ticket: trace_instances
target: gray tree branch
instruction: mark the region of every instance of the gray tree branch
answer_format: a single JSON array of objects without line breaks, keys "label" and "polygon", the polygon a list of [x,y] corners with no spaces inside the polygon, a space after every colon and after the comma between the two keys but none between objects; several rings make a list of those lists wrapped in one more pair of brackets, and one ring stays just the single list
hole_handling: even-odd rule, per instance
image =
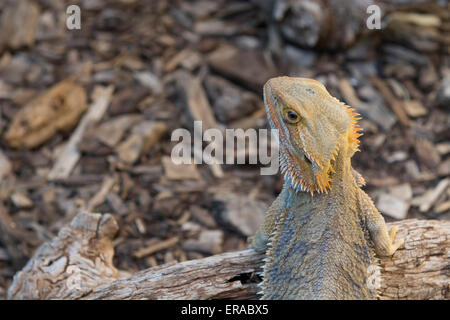
[{"label": "gray tree branch", "polygon": [[[117,224],[110,214],[101,214],[79,213],[68,226],[62,228],[57,237],[41,246],[23,269],[15,275],[14,280],[8,292],[8,298],[13,299],[212,299],[225,298],[238,299],[257,298],[257,273],[261,271],[263,255],[251,250],[247,250],[216,255],[207,258],[160,266],[141,271],[131,275],[116,269],[112,263],[114,249],[112,241],[118,229]],[[379,273],[372,281],[379,286],[380,299],[448,299],[450,295],[450,281],[449,275],[450,221],[422,220],[406,220],[389,224],[399,226],[398,237],[405,237],[405,246],[397,251],[392,258],[378,259]]]}]

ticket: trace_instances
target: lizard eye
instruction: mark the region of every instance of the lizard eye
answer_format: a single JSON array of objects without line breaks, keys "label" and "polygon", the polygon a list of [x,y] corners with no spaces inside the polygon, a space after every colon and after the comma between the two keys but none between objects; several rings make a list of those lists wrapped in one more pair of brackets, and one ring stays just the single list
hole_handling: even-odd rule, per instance
[{"label": "lizard eye", "polygon": [[293,124],[294,124],[300,121],[301,117],[295,112],[291,110],[287,110],[285,113],[285,118],[288,123]]}]

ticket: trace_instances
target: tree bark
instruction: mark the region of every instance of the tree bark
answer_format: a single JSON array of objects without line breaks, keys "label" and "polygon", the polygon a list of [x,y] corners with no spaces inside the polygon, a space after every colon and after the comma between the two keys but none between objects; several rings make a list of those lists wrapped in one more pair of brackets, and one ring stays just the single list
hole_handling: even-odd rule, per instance
[{"label": "tree bark", "polygon": [[[252,250],[247,250],[216,255],[207,258],[160,266],[141,271],[132,275],[118,270],[112,265],[113,251],[113,239],[118,229],[117,224],[110,214],[101,214],[79,213],[68,226],[62,228],[57,237],[41,246],[23,269],[15,275],[14,280],[8,292],[8,299],[217,299],[221,298],[238,299],[257,299],[259,275],[264,256]],[[449,257],[450,239],[450,221],[424,220],[406,220],[388,224],[389,228],[396,225],[400,228],[397,237],[405,238],[405,245],[396,252],[393,257],[377,259],[378,271],[371,280],[378,288],[380,299],[448,299],[450,295],[450,261]]]}]

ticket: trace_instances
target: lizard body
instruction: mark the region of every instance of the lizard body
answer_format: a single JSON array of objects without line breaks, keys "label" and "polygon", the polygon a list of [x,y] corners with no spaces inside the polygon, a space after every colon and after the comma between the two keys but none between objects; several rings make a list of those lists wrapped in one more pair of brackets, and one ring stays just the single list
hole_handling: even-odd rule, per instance
[{"label": "lizard body", "polygon": [[376,293],[367,286],[368,269],[373,261],[375,253],[381,256],[390,256],[403,244],[403,240],[394,241],[396,229],[387,232],[385,222],[368,195],[359,188],[365,181],[351,166],[351,158],[358,149],[360,129],[357,125],[358,114],[329,94],[322,84],[314,80],[302,78],[279,77],[269,80],[264,87],[264,101],[269,122],[272,128],[278,129],[280,145],[280,162],[285,181],[282,191],[267,212],[264,222],[250,244],[254,249],[267,251],[261,287],[264,299],[368,299],[375,298]]}]

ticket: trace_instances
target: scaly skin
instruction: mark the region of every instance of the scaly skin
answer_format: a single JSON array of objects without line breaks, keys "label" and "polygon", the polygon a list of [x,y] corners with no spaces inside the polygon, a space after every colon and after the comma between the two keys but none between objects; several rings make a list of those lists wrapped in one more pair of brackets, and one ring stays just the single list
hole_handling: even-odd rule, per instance
[{"label": "scaly skin", "polygon": [[281,167],[285,180],[282,192],[267,211],[265,220],[249,245],[256,250],[266,251],[262,287],[263,299],[371,299],[376,297],[376,292],[367,286],[368,268],[373,261],[374,253],[380,256],[390,256],[403,244],[403,240],[394,241],[396,231],[393,227],[388,235],[385,222],[368,195],[360,189],[365,180],[351,167],[351,158],[358,149],[359,128],[356,124],[359,116],[353,110],[330,95],[322,84],[314,80],[301,78],[280,77],[269,80],[264,87],[264,100],[269,121],[272,127],[279,130]]}]

